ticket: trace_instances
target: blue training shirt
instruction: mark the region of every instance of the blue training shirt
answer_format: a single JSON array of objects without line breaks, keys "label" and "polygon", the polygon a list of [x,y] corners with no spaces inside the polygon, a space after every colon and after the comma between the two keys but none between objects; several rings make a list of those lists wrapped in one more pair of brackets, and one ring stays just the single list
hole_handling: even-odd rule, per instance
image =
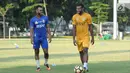
[{"label": "blue training shirt", "polygon": [[39,18],[38,19],[35,15],[30,21],[30,28],[33,28],[34,29],[34,33],[33,31],[34,35],[33,36],[37,38],[47,38],[47,32],[46,27],[48,23],[48,17],[46,16],[42,16]]}]

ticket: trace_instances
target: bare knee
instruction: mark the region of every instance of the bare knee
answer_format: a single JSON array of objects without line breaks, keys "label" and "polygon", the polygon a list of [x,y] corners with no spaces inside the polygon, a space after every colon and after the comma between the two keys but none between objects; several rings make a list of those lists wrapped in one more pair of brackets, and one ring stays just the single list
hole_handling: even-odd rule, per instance
[{"label": "bare knee", "polygon": [[49,57],[48,49],[43,49],[44,54],[44,58],[46,59],[50,58]]},{"label": "bare knee", "polygon": [[35,50],[35,59],[38,60],[39,58],[39,50]]},{"label": "bare knee", "polygon": [[48,53],[44,53],[44,58],[47,59],[49,58],[49,54]]},{"label": "bare knee", "polygon": [[80,55],[84,55],[82,54],[85,52],[81,51],[79,53]]},{"label": "bare knee", "polygon": [[38,55],[39,54],[39,50],[35,50],[35,55]]},{"label": "bare knee", "polygon": [[88,53],[88,48],[84,48],[83,51],[84,53]]}]

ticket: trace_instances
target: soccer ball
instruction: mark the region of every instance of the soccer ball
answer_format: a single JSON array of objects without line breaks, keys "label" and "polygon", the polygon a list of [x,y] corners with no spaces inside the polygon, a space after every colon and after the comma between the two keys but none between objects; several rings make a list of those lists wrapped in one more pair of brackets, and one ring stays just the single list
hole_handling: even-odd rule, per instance
[{"label": "soccer ball", "polygon": [[74,68],[74,72],[77,73],[82,73],[83,71],[83,67],[79,66],[75,66]]}]

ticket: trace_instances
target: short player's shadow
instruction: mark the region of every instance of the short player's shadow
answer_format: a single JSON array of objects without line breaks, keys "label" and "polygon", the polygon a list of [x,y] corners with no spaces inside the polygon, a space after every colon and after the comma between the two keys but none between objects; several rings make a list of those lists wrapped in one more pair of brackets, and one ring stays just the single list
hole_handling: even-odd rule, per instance
[{"label": "short player's shadow", "polygon": [[14,50],[14,48],[0,48],[0,51],[5,50]]},{"label": "short player's shadow", "polygon": [[[0,62],[8,62],[16,60],[14,61],[16,61],[30,59],[30,60],[34,60],[34,58],[33,53],[31,56],[13,56],[0,58]],[[74,53],[76,54],[50,54],[50,59],[57,59],[58,58],[62,60],[60,61],[64,61],[64,59],[62,58],[69,57],[74,57],[78,56],[78,53]],[[43,54],[40,54],[40,59],[44,59],[44,58]]]},{"label": "short player's shadow", "polygon": [[5,57],[1,58],[0,57],[0,62],[11,62],[15,60],[16,61],[24,60],[31,59],[29,60],[34,60],[34,56],[15,56],[13,57],[7,57],[3,58]]},{"label": "short player's shadow", "polygon": [[[67,61],[66,56],[68,59],[68,57],[72,58],[73,57],[79,57],[79,54],[77,53],[72,53],[74,54],[70,53],[64,54],[65,53],[61,54],[50,54],[50,59],[60,59],[61,62],[63,62]],[[34,56],[32,55],[28,56],[15,56],[11,57],[13,56],[9,57],[6,57],[0,58],[0,62],[8,62],[16,60],[15,61],[30,59],[31,60],[34,60]],[[118,53],[116,54],[121,53],[129,53],[130,51],[130,50],[120,50],[116,51],[112,51],[98,52],[90,52],[90,56],[100,55],[107,54],[111,54],[114,53],[112,54]],[[44,58],[42,53],[41,55],[40,53],[40,58],[43,59]],[[8,48],[9,50],[12,49],[12,50],[15,48]],[[1,48],[0,47],[0,49],[1,49]],[[4,49],[5,49],[5,48],[4,47]],[[16,48],[16,50],[17,50],[17,49]]]},{"label": "short player's shadow", "polygon": [[109,51],[97,52],[92,52],[88,53],[92,56],[95,55],[97,55],[110,54],[121,53],[125,53],[130,52],[130,50],[116,50],[114,51]]},{"label": "short player's shadow", "polygon": [[[129,73],[130,69],[129,70],[130,66],[130,61],[110,61],[106,62],[93,63],[89,63],[89,72],[87,73]],[[52,67],[51,71],[47,71],[44,66],[41,66],[41,71],[38,73],[74,73],[74,72],[73,70],[75,65],[81,65],[79,64],[61,64],[63,65],[51,66],[51,69]],[[30,66],[25,64],[23,67],[23,65],[21,66],[12,67],[2,68],[1,66],[0,73],[24,73],[22,72],[27,73],[37,73],[35,72],[36,68],[37,67],[30,65]]]},{"label": "short player's shadow", "polygon": [[24,49],[28,49],[26,48],[0,48],[0,51],[5,50],[15,50]]}]

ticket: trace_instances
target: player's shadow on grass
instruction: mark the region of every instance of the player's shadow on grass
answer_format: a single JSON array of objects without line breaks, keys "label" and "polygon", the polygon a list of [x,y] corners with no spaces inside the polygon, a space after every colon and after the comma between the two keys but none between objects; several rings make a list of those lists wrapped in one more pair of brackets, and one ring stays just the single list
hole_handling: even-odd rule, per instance
[{"label": "player's shadow on grass", "polygon": [[130,50],[116,50],[114,51],[109,51],[97,52],[92,52],[88,53],[91,55],[95,55],[108,54],[112,54],[121,53],[125,53],[130,52]]},{"label": "player's shadow on grass", "polygon": [[7,50],[18,50],[15,48],[0,48],[0,51]]},{"label": "player's shadow on grass", "polygon": [[[26,59],[24,60],[29,59],[35,60],[34,59],[33,53],[32,56],[17,56],[17,55],[12,57],[0,58],[0,62],[10,62],[15,60],[16,61]],[[130,50],[119,50],[115,51],[111,51],[97,52],[90,52],[90,56],[100,55],[107,54],[115,54],[122,53],[126,53],[130,52]],[[68,57],[79,57],[78,53],[72,53],[74,54],[70,53],[65,54],[67,53],[63,54],[65,53],[61,54],[50,54],[50,59],[56,59],[60,58],[58,59],[63,58],[61,59]],[[42,55],[40,55],[40,58],[42,59],[45,57]]]},{"label": "player's shadow on grass", "polygon": [[24,49],[28,49],[26,48],[17,48],[13,47],[15,48],[0,48],[0,51],[9,50],[15,50]]},{"label": "player's shadow on grass", "polygon": [[[89,72],[87,73],[129,73],[130,71],[130,64],[129,66],[130,62],[130,61],[111,61],[113,62],[109,61],[107,62],[92,63],[89,63]],[[75,65],[81,65],[79,64],[68,64],[64,65],[65,64],[61,65],[51,66],[52,70],[51,71],[47,71],[44,66],[41,66],[41,72],[38,73],[73,73],[74,73],[73,70]],[[19,66],[7,68],[2,68],[0,69],[0,73],[36,73],[38,72],[35,72],[36,68],[35,66],[29,66],[25,65],[23,66]]]}]

